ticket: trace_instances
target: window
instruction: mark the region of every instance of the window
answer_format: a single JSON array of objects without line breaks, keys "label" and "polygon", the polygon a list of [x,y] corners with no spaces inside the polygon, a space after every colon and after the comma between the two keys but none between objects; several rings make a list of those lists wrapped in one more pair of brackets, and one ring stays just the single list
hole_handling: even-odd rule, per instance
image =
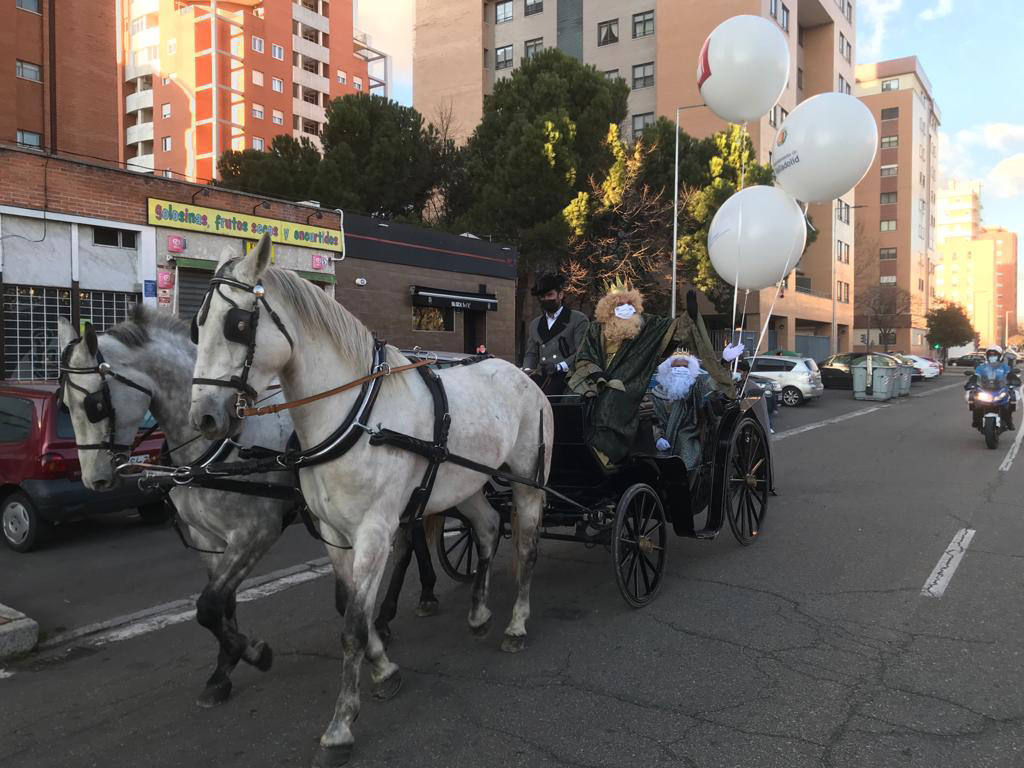
[{"label": "window", "polygon": [[769,5],[769,12],[773,19],[778,17],[778,0],[770,0]]},{"label": "window", "polygon": [[524,15],[528,16],[539,13],[543,11],[543,0],[525,0],[525,8]]},{"label": "window", "polygon": [[837,92],[841,93],[850,94],[850,84],[846,80],[843,75],[840,74],[838,77],[838,85]]},{"label": "window", "polygon": [[319,124],[315,121],[303,118],[302,120],[301,127],[302,132],[312,135],[319,135]]},{"label": "window", "polygon": [[777,105],[772,107],[769,111],[768,116],[768,120],[769,124],[773,127],[777,127],[778,123],[778,109]]},{"label": "window", "polygon": [[263,53],[265,49],[264,46],[264,39],[257,36],[253,36],[251,45],[253,51],[259,53]]},{"label": "window", "polygon": [[892,276],[880,276],[879,281],[882,284],[896,284],[896,276]]},{"label": "window", "polygon": [[40,6],[40,0],[17,0],[16,7],[24,10],[36,13],[41,13]]},{"label": "window", "polygon": [[40,133],[18,129],[16,135],[17,143],[22,146],[38,148],[42,148],[42,136]]},{"label": "window", "polygon": [[495,23],[503,23],[512,20],[513,16],[513,0],[503,0],[502,2],[498,2],[495,7],[495,15],[496,13]]},{"label": "window", "polygon": [[842,299],[843,303],[850,303],[850,297],[849,293],[850,285],[849,283],[843,283]]},{"label": "window", "polygon": [[637,114],[632,116],[632,133],[634,141],[638,139],[642,134],[645,127],[651,125],[655,122],[655,117],[653,112]]},{"label": "window", "polygon": [[353,76],[353,88],[357,91],[362,91],[363,87],[363,82],[361,78],[357,76]]},{"label": "window", "polygon": [[898,199],[898,192],[885,192],[880,194],[880,204],[884,205],[889,204],[893,204],[897,203]]},{"label": "window", "polygon": [[881,84],[881,89],[883,92],[888,91],[894,91],[899,90],[899,78],[883,80]]},{"label": "window", "polygon": [[264,108],[262,105],[253,103],[252,108],[252,116],[256,119],[264,120]]},{"label": "window", "polygon": [[319,94],[316,90],[308,88],[302,88],[302,98],[305,102],[316,105],[319,105],[320,101]]},{"label": "window", "polygon": [[613,69],[604,72],[604,75],[607,79],[612,80],[619,78],[619,69]]},{"label": "window", "polygon": [[921,213],[925,213],[927,209],[927,205],[925,200],[923,199],[919,199],[919,210]]},{"label": "window", "polygon": [[283,82],[281,79],[274,77],[276,78],[272,78],[272,90],[279,93],[283,93]]},{"label": "window", "polygon": [[884,219],[880,221],[880,232],[891,232],[896,231],[897,227],[897,223],[896,219]]},{"label": "window", "polygon": [[783,108],[779,107],[780,117],[780,123],[785,121],[789,114],[787,110]]},{"label": "window", "polygon": [[[36,286],[5,284],[2,289],[3,299],[3,343],[4,373],[6,378],[18,380],[32,380],[57,379],[59,372],[57,329],[58,316],[71,319],[71,291],[65,288],[52,288]],[[43,230],[41,225],[38,230],[38,237],[42,236]]]},{"label": "window", "polygon": [[252,72],[252,83],[257,86],[264,86],[264,76],[262,72],[254,69]]},{"label": "window", "polygon": [[175,55],[177,50],[176,45],[176,39],[170,39],[167,44],[167,51],[169,55]]},{"label": "window", "polygon": [[165,86],[169,85],[171,78],[169,77],[165,76],[161,78],[161,85]]},{"label": "window", "polygon": [[284,50],[283,46],[276,44],[272,44],[272,58],[282,61],[284,60]]},{"label": "window", "polygon": [[798,46],[803,47],[804,43],[804,28],[799,26],[798,27]]},{"label": "window", "polygon": [[535,38],[524,42],[524,60],[528,60],[538,54],[543,49],[543,38]]},{"label": "window", "polygon": [[513,45],[506,45],[495,50],[495,69],[498,70],[510,68],[513,66]]},{"label": "window", "polygon": [[336,74],[337,82],[343,85],[347,83],[347,75],[345,71],[341,70],[337,70]]},{"label": "window", "polygon": [[633,75],[632,86],[634,90],[642,88],[651,87],[654,85],[654,61],[642,64],[633,66]]},{"label": "window", "polygon": [[783,3],[781,6],[781,14],[780,23],[783,29],[788,32],[789,30],[789,19],[790,13],[788,7]]},{"label": "window", "polygon": [[93,244],[98,245],[131,249],[135,249],[137,235],[136,231],[96,226],[93,229]]},{"label": "window", "polygon": [[838,200],[836,206],[836,216],[837,220],[849,224],[850,222],[850,205],[841,200]]},{"label": "window", "polygon": [[898,172],[898,165],[894,164],[890,165],[885,165],[881,166],[880,171],[880,175],[883,177],[890,177],[897,176]]},{"label": "window", "polygon": [[884,120],[897,119],[899,116],[899,107],[892,107],[890,108],[886,108],[881,110],[881,119]]},{"label": "window", "polygon": [[804,85],[804,73],[802,68],[797,68],[797,85],[798,89],[803,89]]},{"label": "window", "polygon": [[850,245],[846,243],[843,243],[843,257],[842,259],[843,263],[848,264],[850,263]]},{"label": "window", "polygon": [[845,17],[847,20],[852,22],[853,8],[853,4],[852,0],[847,0],[845,11]]},{"label": "window", "polygon": [[925,290],[924,280],[919,278],[918,281],[918,288],[921,292]]},{"label": "window", "polygon": [[252,137],[252,149],[259,151],[263,151],[265,144],[264,139],[260,137]]},{"label": "window", "polygon": [[454,330],[454,310],[450,308],[426,307],[413,306],[413,331],[450,332]]},{"label": "window", "polygon": [[489,52],[489,48],[483,48],[483,65],[484,69],[488,69],[490,67]]},{"label": "window", "polygon": [[632,15],[632,35],[634,39],[653,35],[655,30],[654,23],[654,10]]},{"label": "window", "polygon": [[162,119],[170,118],[171,114],[171,105],[168,103],[163,103],[161,106],[161,115]]},{"label": "window", "polygon": [[0,443],[21,443],[28,439],[35,421],[35,413],[32,401],[20,398],[4,396],[0,398]]},{"label": "window", "polygon": [[173,178],[173,171],[170,169],[164,169],[162,172],[163,177],[166,178]]},{"label": "window", "polygon": [[881,149],[891,149],[898,148],[899,138],[897,135],[891,135],[889,136],[883,136],[881,139]]},{"label": "window", "polygon": [[38,65],[20,60],[16,60],[16,76],[20,78],[38,82],[42,82],[42,68]]},{"label": "window", "polygon": [[845,57],[846,53],[846,38],[844,33],[840,32],[839,37],[838,46],[839,54]]},{"label": "window", "polygon": [[602,22],[598,24],[598,46],[602,46],[617,43],[619,39],[618,19],[615,19]]},{"label": "window", "polygon": [[284,125],[284,117],[282,112],[276,109],[272,111],[272,122],[276,125]]}]

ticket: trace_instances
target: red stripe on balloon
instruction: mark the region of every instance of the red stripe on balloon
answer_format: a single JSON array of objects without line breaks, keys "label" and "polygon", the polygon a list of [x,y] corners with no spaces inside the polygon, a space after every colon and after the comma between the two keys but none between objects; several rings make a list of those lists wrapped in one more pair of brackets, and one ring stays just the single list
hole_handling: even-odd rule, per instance
[{"label": "red stripe on balloon", "polygon": [[704,83],[711,75],[711,71],[709,59],[709,48],[711,36],[709,35],[704,43],[700,54],[698,68],[698,89],[700,89]]}]

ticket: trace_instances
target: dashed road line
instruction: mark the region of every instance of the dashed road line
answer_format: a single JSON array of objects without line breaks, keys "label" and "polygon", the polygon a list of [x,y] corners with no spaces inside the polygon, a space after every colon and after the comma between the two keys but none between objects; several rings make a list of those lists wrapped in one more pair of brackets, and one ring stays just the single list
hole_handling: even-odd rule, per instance
[{"label": "dashed road line", "polygon": [[939,598],[943,595],[958,567],[968,547],[976,532],[974,529],[963,528],[959,530],[954,536],[949,546],[940,558],[921,591],[922,596]]},{"label": "dashed road line", "polygon": [[831,418],[783,431],[775,434],[772,438],[772,442],[775,442],[823,427],[842,422],[853,418],[871,413],[889,407],[888,405],[876,405]]},{"label": "dashed road line", "polygon": [[1011,468],[1016,457],[1020,449],[1022,438],[1024,438],[1024,426],[1018,426],[1016,437],[1013,443],[999,467],[999,471],[1008,472]]},{"label": "dashed road line", "polygon": [[952,383],[929,390],[929,391],[911,394],[911,396],[916,398],[927,397],[939,392],[957,387],[962,387],[962,384],[958,383]]}]

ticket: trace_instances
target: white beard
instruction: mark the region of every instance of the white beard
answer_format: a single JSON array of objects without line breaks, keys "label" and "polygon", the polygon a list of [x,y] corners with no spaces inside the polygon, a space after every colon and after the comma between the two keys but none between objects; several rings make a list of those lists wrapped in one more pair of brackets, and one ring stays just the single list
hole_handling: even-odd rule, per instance
[{"label": "white beard", "polygon": [[658,394],[671,401],[683,399],[688,395],[697,378],[685,367],[676,367],[674,371],[682,371],[682,373],[673,373],[671,357],[658,366],[656,380],[661,390]]}]

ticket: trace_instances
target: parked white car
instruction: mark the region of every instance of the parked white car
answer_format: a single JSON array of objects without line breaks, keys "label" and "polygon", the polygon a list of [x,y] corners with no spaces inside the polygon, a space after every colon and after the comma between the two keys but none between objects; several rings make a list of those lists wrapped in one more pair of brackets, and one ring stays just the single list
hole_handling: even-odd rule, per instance
[{"label": "parked white car", "polygon": [[752,360],[751,373],[775,381],[781,386],[780,399],[786,406],[799,406],[807,400],[821,396],[824,389],[817,365],[813,359],[787,356],[763,356]]},{"label": "parked white car", "polygon": [[941,373],[941,369],[938,363],[917,355],[903,355],[902,357],[910,360],[921,376],[926,380],[938,377]]}]

